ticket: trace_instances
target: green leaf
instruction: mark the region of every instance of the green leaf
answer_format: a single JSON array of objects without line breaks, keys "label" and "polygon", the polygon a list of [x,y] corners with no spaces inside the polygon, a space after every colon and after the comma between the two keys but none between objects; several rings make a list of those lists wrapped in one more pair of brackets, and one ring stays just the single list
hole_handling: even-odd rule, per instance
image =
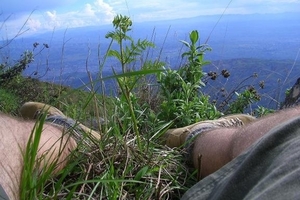
[{"label": "green leaf", "polygon": [[182,54],[181,57],[184,58],[185,56],[189,56],[190,54],[190,52],[186,52]]},{"label": "green leaf", "polygon": [[180,40],[180,42],[181,42],[186,46],[189,48],[190,48],[190,44],[187,42],[183,40]]},{"label": "green leaf", "polygon": [[192,44],[196,44],[199,38],[199,35],[197,30],[193,30],[190,34],[190,39],[192,43]]},{"label": "green leaf", "polygon": [[151,68],[150,70],[146,69],[148,70],[143,70],[128,72],[120,74],[115,74],[115,75],[102,78],[101,80],[105,80],[115,78],[126,77],[135,76],[142,75],[153,74],[158,73],[163,71],[164,70],[156,69],[152,70]]},{"label": "green leaf", "polygon": [[115,34],[115,32],[111,31],[112,32],[108,32],[105,36],[105,38],[114,38]]},{"label": "green leaf", "polygon": [[109,50],[108,52],[108,56],[116,57],[120,62],[121,60],[121,56],[119,52],[115,50]]},{"label": "green leaf", "polygon": [[149,168],[150,167],[146,166],[144,167],[138,172],[137,173],[134,179],[134,180],[138,181],[141,180],[142,177],[146,174],[147,174]]}]

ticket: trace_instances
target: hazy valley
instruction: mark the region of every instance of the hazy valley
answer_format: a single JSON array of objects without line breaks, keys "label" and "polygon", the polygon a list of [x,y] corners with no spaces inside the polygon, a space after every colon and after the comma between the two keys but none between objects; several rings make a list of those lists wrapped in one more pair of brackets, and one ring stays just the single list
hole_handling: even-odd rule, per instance
[{"label": "hazy valley", "polygon": [[[219,72],[223,69],[230,70],[231,76],[227,79],[219,78],[215,81],[209,81],[211,95],[216,94],[221,87],[225,87],[228,91],[233,89],[240,82],[254,73],[258,74],[257,79],[249,79],[249,84],[261,81],[265,81],[265,87],[262,93],[267,93],[277,100],[282,100],[286,88],[291,87],[299,76],[300,68],[298,57],[300,46],[300,14],[274,14],[260,15],[224,15],[218,23],[220,16],[203,16],[194,18],[155,22],[134,23],[132,31],[133,39],[147,39],[155,43],[156,48],[149,50],[143,59],[147,56],[151,59],[159,59],[165,62],[167,67],[176,68],[183,64],[181,60],[181,54],[185,51],[180,40],[187,40],[188,33],[193,30],[199,30],[201,38],[201,43],[207,43],[213,50],[206,54],[206,59],[212,61],[212,65],[204,67],[206,72],[213,71]],[[64,30],[58,30],[34,36],[14,39],[11,44],[0,52],[2,57],[11,56],[14,60],[18,58],[23,51],[33,49],[33,42],[39,42],[41,48],[43,43],[48,44],[50,48],[44,50],[39,53],[39,49],[34,50],[37,55],[34,63],[25,71],[25,75],[35,77],[47,81],[60,83],[74,87],[79,87],[89,82],[87,71],[92,73],[96,78],[99,71],[99,62],[101,63],[110,41],[104,37],[106,33],[113,30],[112,26],[101,26],[99,27],[86,27]],[[119,67],[116,60],[108,59],[104,66],[103,73],[104,77],[110,75],[113,67],[118,71]],[[269,96],[263,104],[269,104]],[[277,106],[272,103],[272,107]]]}]

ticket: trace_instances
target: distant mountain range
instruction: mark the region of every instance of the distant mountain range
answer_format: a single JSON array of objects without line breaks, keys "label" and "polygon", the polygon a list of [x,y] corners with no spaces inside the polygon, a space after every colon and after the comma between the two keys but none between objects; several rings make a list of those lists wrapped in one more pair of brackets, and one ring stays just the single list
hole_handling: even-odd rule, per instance
[{"label": "distant mountain range", "polygon": [[[131,35],[136,39],[147,39],[153,41],[156,45],[155,49],[150,50],[149,54],[152,59],[159,58],[166,63],[166,67],[178,68],[181,60],[181,55],[185,50],[179,40],[188,40],[188,33],[193,30],[199,30],[201,38],[201,43],[206,43],[214,49],[206,54],[206,59],[213,61],[214,65],[204,68],[208,70],[214,68],[221,69],[225,67],[231,71],[232,77],[226,82],[227,87],[231,87],[243,78],[255,71],[259,73],[259,78],[272,81],[265,87],[277,90],[279,84],[277,79],[281,80],[283,91],[292,85],[299,75],[299,64],[298,57],[300,46],[300,13],[285,13],[281,14],[265,14],[210,16],[201,16],[193,18],[139,23],[134,23]],[[36,56],[35,62],[26,70],[25,75],[32,75],[38,70],[37,76],[43,80],[59,82],[77,87],[87,81],[87,70],[95,75],[99,70],[99,64],[102,60],[110,41],[104,38],[106,33],[113,30],[111,25],[95,27],[86,27],[55,31],[25,38],[15,39],[7,48],[0,50],[1,56],[9,56],[16,60],[24,50],[33,48],[32,44],[36,42],[49,44],[50,48],[44,50]],[[113,59],[108,59],[104,66],[103,72],[104,76],[111,74],[112,67],[118,70],[118,63]]]},{"label": "distant mountain range", "polygon": [[[212,100],[213,99],[220,101],[223,99],[221,90],[225,89],[224,93],[231,93],[241,87],[245,89],[248,86],[254,86],[262,96],[262,100],[257,104],[275,109],[279,107],[281,102],[284,100],[286,90],[292,86],[300,76],[300,62],[296,63],[292,60],[278,60],[266,59],[244,58],[237,58],[235,59],[231,59],[219,61],[214,61],[209,65],[206,66],[202,69],[206,72],[214,71],[219,75],[216,80],[207,79],[206,86],[202,89],[205,93],[210,95]],[[49,80],[48,81],[61,83],[72,87],[86,89],[87,91],[90,86],[90,80],[85,73],[72,72],[74,73],[67,73]],[[105,81],[106,91],[107,95],[115,93],[116,83],[111,80]],[[92,77],[92,78],[99,92],[100,92],[100,88],[98,84],[99,77],[95,72]],[[221,75],[221,72],[224,68],[230,72],[230,77],[224,79]],[[258,86],[261,82],[265,83],[263,89]],[[110,74],[106,74],[107,77]]]}]

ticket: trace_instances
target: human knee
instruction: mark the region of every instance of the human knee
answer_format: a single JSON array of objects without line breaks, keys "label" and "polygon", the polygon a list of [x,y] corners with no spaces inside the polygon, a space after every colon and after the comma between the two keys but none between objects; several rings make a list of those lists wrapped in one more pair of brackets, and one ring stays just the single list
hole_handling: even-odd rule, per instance
[{"label": "human knee", "polygon": [[204,177],[212,173],[217,170],[223,166],[231,160],[231,154],[230,145],[232,138],[233,134],[236,130],[236,128],[221,128],[208,131],[198,136],[195,141],[194,148],[192,152],[193,165],[197,169],[201,169],[201,177]]}]

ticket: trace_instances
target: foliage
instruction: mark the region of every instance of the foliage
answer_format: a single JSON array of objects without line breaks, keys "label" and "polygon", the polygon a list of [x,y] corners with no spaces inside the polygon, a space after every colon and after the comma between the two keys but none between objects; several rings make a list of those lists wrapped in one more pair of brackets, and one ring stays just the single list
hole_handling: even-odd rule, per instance
[{"label": "foliage", "polygon": [[19,107],[18,103],[19,101],[19,97],[13,93],[4,89],[0,88],[0,109],[2,112],[9,113],[16,113],[17,108]]},{"label": "foliage", "polygon": [[11,67],[6,63],[2,64],[0,64],[0,85],[8,81],[21,74],[22,71],[25,70],[29,63],[33,62],[34,58],[33,57],[33,53],[30,51],[26,51],[21,55],[21,59],[18,61]]},{"label": "foliage", "polygon": [[[136,43],[127,33],[131,30],[132,22],[128,16],[117,15],[113,21],[114,31],[110,32],[106,35],[106,38],[110,38],[118,43],[119,47],[119,51],[110,49],[107,54],[114,57],[118,59],[121,65],[123,74],[120,76],[115,76],[119,87],[120,91],[120,97],[117,101],[116,105],[119,109],[120,113],[124,110],[129,111],[129,113],[125,112],[122,114],[121,119],[125,120],[129,118],[132,123],[124,123],[124,125],[127,124],[127,127],[123,127],[125,131],[132,126],[133,130],[137,137],[137,142],[139,149],[142,149],[139,129],[141,125],[139,123],[137,117],[141,114],[143,115],[144,110],[138,110],[137,107],[136,95],[133,92],[135,88],[138,84],[140,79],[144,77],[148,74],[157,72],[157,70],[150,70],[156,67],[148,69],[143,69],[134,71],[128,66],[138,59],[148,47],[154,47],[154,44],[146,40],[138,40]],[[126,41],[129,41],[129,44],[126,44]],[[117,75],[115,71],[114,69],[115,75]]]},{"label": "foliage", "polygon": [[41,199],[42,196],[40,192],[41,188],[42,190],[47,179],[51,178],[51,173],[55,170],[56,161],[48,165],[46,163],[45,169],[41,172],[39,171],[38,167],[45,164],[41,161],[36,161],[40,159],[37,158],[39,144],[42,132],[44,122],[45,118],[45,114],[41,119],[41,123],[37,122],[34,127],[30,136],[27,144],[26,149],[23,155],[24,165],[21,177],[20,188],[20,199]]},{"label": "foliage", "polygon": [[236,100],[234,101],[229,105],[228,114],[241,113],[243,113],[246,107],[250,105],[255,102],[259,101],[260,100],[260,96],[257,94],[256,90],[252,87],[249,88],[245,90],[241,93],[235,93],[237,96]]},{"label": "foliage", "polygon": [[[120,61],[123,73],[127,72],[131,69],[127,65],[135,61],[143,52],[146,48],[150,47],[154,47],[154,44],[146,40],[138,40],[135,44],[134,40],[126,33],[131,30],[132,22],[129,17],[120,15],[118,15],[114,18],[113,23],[113,25],[115,29],[115,31],[110,32],[106,34],[106,38],[110,38],[114,41],[116,41],[119,45],[119,51],[110,49],[107,54],[116,58]],[[129,41],[129,45],[126,45],[125,41]],[[127,82],[124,84],[128,84]]]},{"label": "foliage", "polygon": [[[204,74],[202,67],[210,63],[210,62],[204,60],[204,56],[206,51],[211,51],[211,48],[207,46],[209,45],[203,44],[197,47],[198,39],[199,41],[199,36],[198,31],[195,30],[191,32],[189,36],[191,43],[189,43],[185,41],[180,41],[190,50],[182,54],[182,58],[187,57],[188,61],[188,63],[184,66],[179,69],[179,73],[183,79],[184,80],[191,83],[196,85],[200,85],[204,86],[204,83],[200,80],[203,78]],[[194,93],[197,93],[196,87],[195,89]]]},{"label": "foliage", "polygon": [[[11,66],[8,61],[0,64],[0,85],[1,85],[13,79],[21,74],[28,66],[28,65],[34,61],[34,56],[35,58],[34,52],[37,48],[39,45],[39,43],[35,42],[33,45],[33,50],[27,50],[23,52],[20,59]],[[37,54],[41,53],[45,48],[49,48],[49,45],[44,43],[42,48],[38,49],[39,50]]]},{"label": "foliage", "polygon": [[258,117],[262,117],[275,112],[275,110],[267,108],[260,106],[258,106],[255,110],[255,111],[254,115]]},{"label": "foliage", "polygon": [[[216,83],[212,88],[216,90],[209,93],[215,93],[213,95],[214,101],[218,110],[226,115],[228,114],[241,113],[252,113],[254,108],[256,107],[255,103],[259,102],[261,99],[261,95],[259,94],[258,89],[264,89],[265,85],[264,81],[260,81],[260,82],[254,85],[252,79],[256,79],[258,76],[257,72],[239,81],[239,83],[234,85],[234,87],[229,90],[222,85],[219,88]],[[229,81],[227,78],[232,75],[227,69],[223,69],[220,74],[220,75],[216,72],[209,72],[208,74],[211,80],[216,81],[218,76],[222,76],[228,80],[225,81]],[[235,81],[233,78],[231,81]]]},{"label": "foliage", "polygon": [[182,58],[187,57],[187,64],[177,70],[167,69],[158,75],[158,80],[160,84],[161,93],[163,100],[161,107],[161,111],[159,114],[160,119],[168,121],[174,120],[174,127],[181,127],[203,120],[210,119],[214,119],[222,115],[217,110],[215,106],[209,102],[209,96],[201,93],[200,89],[206,85],[201,81],[205,74],[202,69],[203,66],[208,64],[209,62],[204,60],[204,53],[211,49],[206,45],[196,46],[199,39],[199,35],[197,31],[192,31],[189,36],[191,42],[181,41],[190,50],[182,54]]}]

